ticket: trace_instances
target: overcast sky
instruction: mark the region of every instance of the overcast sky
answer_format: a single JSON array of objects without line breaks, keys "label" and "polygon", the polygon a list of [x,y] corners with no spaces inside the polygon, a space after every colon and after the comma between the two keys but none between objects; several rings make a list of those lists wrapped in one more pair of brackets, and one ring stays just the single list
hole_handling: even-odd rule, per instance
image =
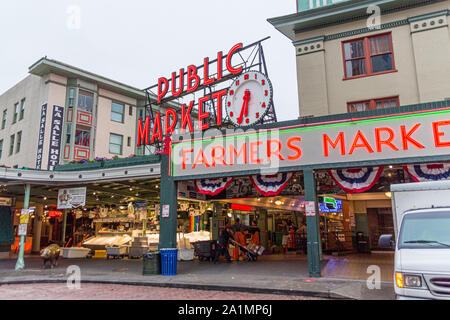
[{"label": "overcast sky", "polygon": [[[276,30],[265,19],[295,13],[296,0],[140,0],[71,0],[0,0],[1,65],[0,94],[27,76],[29,66],[45,55],[49,58],[57,60],[139,88],[144,88],[156,83],[160,76],[169,77],[173,71],[192,64],[201,65],[204,57],[216,58],[217,51],[227,52],[235,43],[249,44],[267,36],[272,38],[263,43],[268,70],[274,89],[274,102],[279,120],[296,119],[298,115],[297,82],[295,60],[295,50],[290,40]],[[80,23],[73,19],[76,8],[80,9]]]}]

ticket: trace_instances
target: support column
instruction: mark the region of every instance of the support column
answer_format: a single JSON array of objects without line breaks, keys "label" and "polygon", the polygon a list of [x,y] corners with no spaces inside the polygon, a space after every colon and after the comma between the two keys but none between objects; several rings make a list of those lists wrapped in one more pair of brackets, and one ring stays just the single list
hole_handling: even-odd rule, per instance
[{"label": "support column", "polygon": [[[164,152],[161,156],[161,174],[160,197],[160,226],[159,249],[170,248],[177,248],[176,234],[177,230],[177,183],[173,178],[169,176],[169,169],[170,157],[168,153]],[[169,205],[169,217],[163,217],[164,205]]]},{"label": "support column", "polygon": [[[65,240],[66,234],[67,216],[67,209],[64,209],[63,214],[62,234],[61,239],[62,246],[64,247],[66,242]],[[74,239],[72,239],[72,246],[76,245],[73,243]]]},{"label": "support column", "polygon": [[218,202],[214,202],[213,205],[214,205],[213,210],[212,224],[211,233],[212,240],[217,240],[219,236],[219,232],[218,219],[222,211],[223,206],[222,204]]},{"label": "support column", "polygon": [[[18,270],[24,269],[24,247],[25,243],[26,235],[24,236],[22,235],[20,239],[19,249],[19,253],[17,262],[15,268],[16,272]],[[31,186],[30,184],[26,184],[25,187],[24,204],[24,208],[22,209],[28,209],[29,203],[30,194]]]},{"label": "support column", "polygon": [[317,199],[316,194],[316,186],[313,169],[303,170],[304,178],[305,201],[313,201],[315,208],[315,216],[306,216],[307,230],[307,245],[308,265],[309,275],[312,277],[321,277],[320,262],[321,251],[320,230],[320,217],[318,209]]},{"label": "support column", "polygon": [[40,245],[42,228],[43,210],[43,206],[41,205],[36,205],[35,214],[34,224],[33,229],[32,250],[32,253],[39,253],[40,251]]}]

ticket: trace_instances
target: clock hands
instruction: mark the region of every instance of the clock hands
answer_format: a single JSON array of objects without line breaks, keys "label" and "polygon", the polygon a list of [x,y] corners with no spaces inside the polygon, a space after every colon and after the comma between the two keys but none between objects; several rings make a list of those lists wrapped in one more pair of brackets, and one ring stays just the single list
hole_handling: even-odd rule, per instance
[{"label": "clock hands", "polygon": [[241,124],[243,120],[243,119],[244,114],[247,118],[248,114],[248,104],[251,96],[250,91],[251,90],[246,90],[243,97],[243,104],[239,118],[237,120],[238,124]]}]

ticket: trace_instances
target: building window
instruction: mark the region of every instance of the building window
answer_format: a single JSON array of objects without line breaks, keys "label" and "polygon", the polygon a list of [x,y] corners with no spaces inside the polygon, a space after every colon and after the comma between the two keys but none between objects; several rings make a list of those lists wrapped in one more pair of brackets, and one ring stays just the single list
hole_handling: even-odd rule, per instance
[{"label": "building window", "polygon": [[14,107],[14,112],[12,124],[13,122],[13,124],[16,123],[19,110],[19,103],[16,103]]},{"label": "building window", "polygon": [[14,147],[15,138],[15,135],[11,135],[10,138],[10,142],[9,155],[10,157],[13,153]]},{"label": "building window", "polygon": [[20,111],[19,120],[22,120],[24,118],[25,102],[26,99],[25,98],[21,100],[21,104]]},{"label": "building window", "polygon": [[122,155],[122,149],[123,137],[122,135],[112,134],[111,132],[110,137],[109,152],[112,154]]},{"label": "building window", "polygon": [[362,101],[352,102],[348,103],[348,112],[355,112],[371,110],[378,109],[382,109],[386,108],[399,106],[399,98],[398,96],[396,97],[384,98],[378,99],[374,99]]},{"label": "building window", "polygon": [[1,139],[0,142],[0,157],[1,159],[3,148],[3,139]]},{"label": "building window", "polygon": [[133,114],[133,110],[131,104],[129,107],[129,116],[132,116]]},{"label": "building window", "polygon": [[2,123],[2,129],[4,129],[6,124],[7,118],[7,110],[6,108],[3,112]]},{"label": "building window", "polygon": [[67,124],[66,129],[66,144],[70,144],[71,136],[71,124]]},{"label": "building window", "polygon": [[117,122],[123,123],[124,117],[124,105],[114,102],[112,102],[111,115],[111,120]]},{"label": "building window", "polygon": [[20,151],[21,143],[22,131],[19,131],[17,134],[16,146],[16,150],[15,153],[18,153]]},{"label": "building window", "polygon": [[131,137],[127,137],[127,146],[130,147],[131,147]]},{"label": "building window", "polygon": [[345,78],[350,78],[367,76],[395,71],[394,57],[393,53],[391,32],[388,34],[379,35],[343,42]]},{"label": "building window", "polygon": [[69,102],[68,106],[70,107],[74,107],[75,94],[75,90],[74,88],[70,88],[69,93]]},{"label": "building window", "polygon": [[82,110],[83,111],[92,113],[93,107],[94,94],[83,90],[79,90],[78,99],[78,109]]},{"label": "building window", "polygon": [[78,128],[76,128],[75,143],[75,145],[83,146],[88,147],[90,146],[90,132],[89,130],[85,130]]}]

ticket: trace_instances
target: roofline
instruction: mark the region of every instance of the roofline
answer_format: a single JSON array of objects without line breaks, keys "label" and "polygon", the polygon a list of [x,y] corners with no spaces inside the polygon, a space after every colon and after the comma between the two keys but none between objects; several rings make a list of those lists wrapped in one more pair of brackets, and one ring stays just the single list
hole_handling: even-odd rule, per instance
[{"label": "roofline", "polygon": [[[367,8],[372,5],[376,5],[380,7],[382,12],[386,14],[391,12],[408,9],[412,7],[433,4],[428,0],[350,0],[341,2],[323,7],[309,10],[288,15],[266,19],[267,21],[275,27],[280,32],[293,41],[295,41],[295,34],[311,30],[325,27],[330,25],[346,23],[352,21],[363,19],[368,17]],[[447,0],[434,0],[434,2],[441,2]]]}]

